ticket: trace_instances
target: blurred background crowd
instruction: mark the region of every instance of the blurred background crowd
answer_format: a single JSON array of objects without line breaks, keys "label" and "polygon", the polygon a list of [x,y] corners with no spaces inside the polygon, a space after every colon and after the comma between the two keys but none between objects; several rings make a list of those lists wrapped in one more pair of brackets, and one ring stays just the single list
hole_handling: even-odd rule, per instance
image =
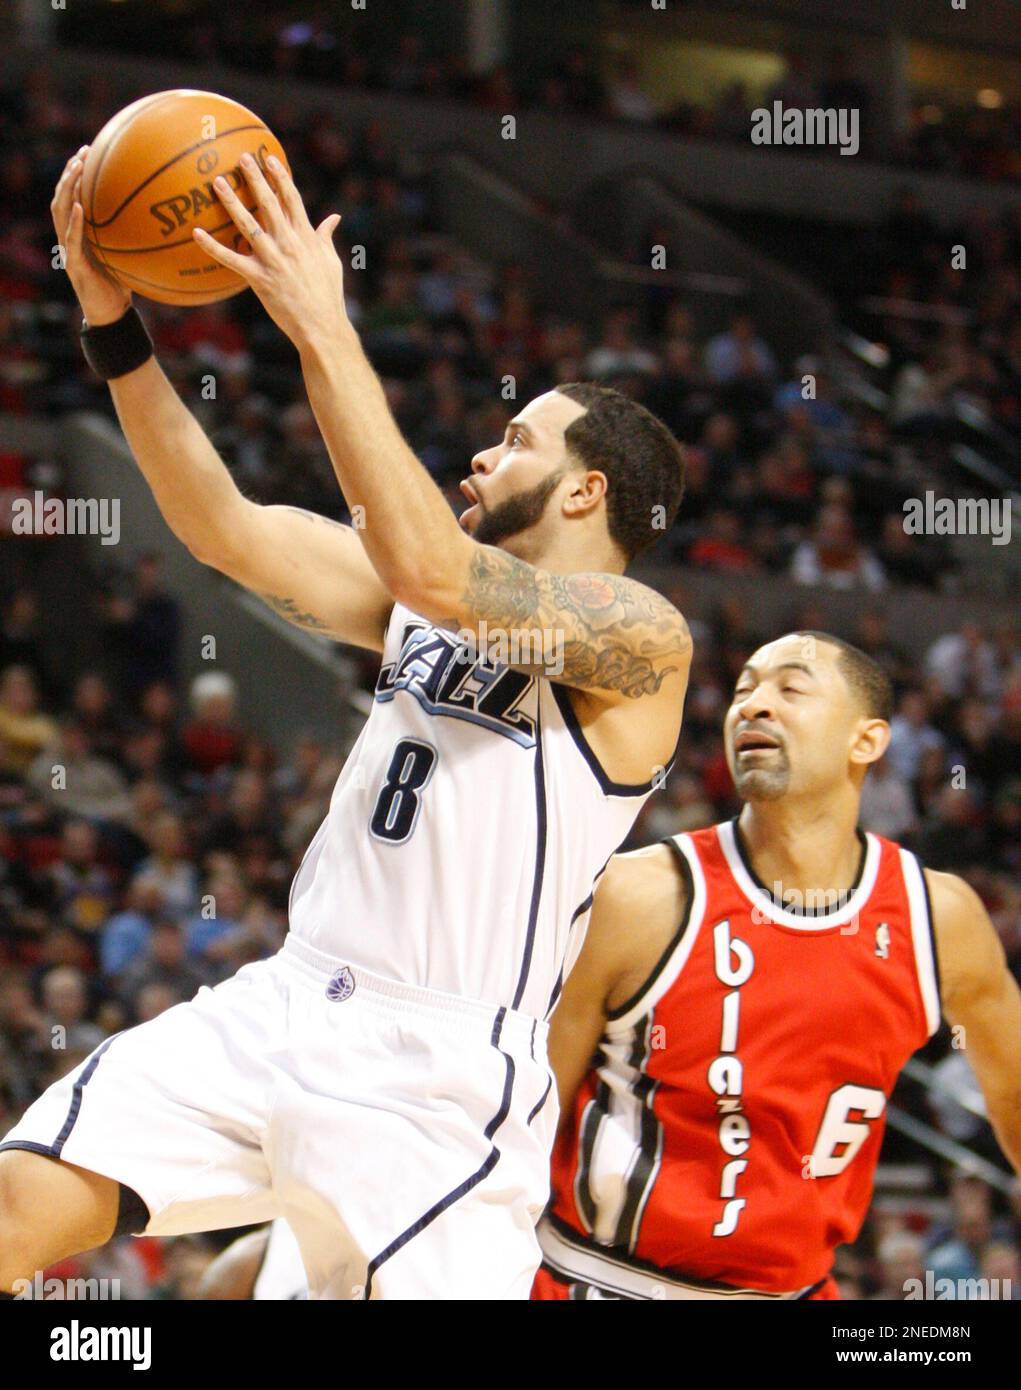
[{"label": "blurred background crowd", "polygon": [[[313,217],[341,209],[343,254],[365,247],[365,268],[347,274],[349,306],[406,437],[453,502],[474,451],[492,444],[519,403],[564,380],[597,379],[624,389],[661,415],[688,447],[688,490],[679,520],[655,552],[673,598],[694,617],[695,660],[679,757],[665,788],[645,808],[630,845],[708,824],[736,812],[720,731],[734,679],[750,650],[776,633],[741,596],[693,606],[701,576],[787,576],[792,582],[784,626],[837,630],[881,661],[896,683],[892,746],[865,789],[864,827],[911,845],[929,866],[964,874],[987,903],[1015,975],[1021,980],[1021,626],[1009,606],[993,606],[917,648],[889,620],[886,597],[921,588],[933,601],[975,587],[947,539],[906,534],[902,502],[933,482],[953,485],[955,460],[977,418],[1008,453],[1021,436],[1021,202],[1003,212],[976,202],[961,227],[938,226],[911,193],[892,189],[888,216],[835,258],[823,228],[805,228],[805,258],[847,322],[885,347],[868,374],[851,359],[780,351],[745,305],[707,333],[683,293],[653,287],[586,318],[569,314],[537,288],[527,262],[480,259],[440,229],[420,163],[372,119],[353,128],[322,108],[311,118],[284,98],[264,115],[283,142]],[[0,1133],[42,1089],[114,1032],[155,1015],[281,946],[291,878],[325,810],[349,743],[297,728],[275,740],[252,727],[239,683],[223,668],[187,675],[181,649],[182,605],[153,553],[90,567],[74,597],[75,659],[55,636],[40,572],[48,541],[23,539],[0,596]],[[59,418],[75,410],[111,416],[108,393],[86,370],[77,342],[79,315],[52,263],[48,202],[65,158],[141,90],[102,78],[64,79],[46,62],[0,97],[0,407],[7,418]],[[507,67],[469,79],[457,54],[436,54],[418,33],[394,33],[388,53],[339,46],[324,5],[229,31],[212,23],[181,28],[190,59],[248,64],[277,75],[517,109],[534,104],[591,118],[655,123],[680,135],[748,139],[747,98],[735,88],[710,107],[656,108],[625,60],[610,71],[579,47],[552,69]],[[249,496],[346,517],[291,351],[250,296],[186,312],[144,305],[161,361]],[[1021,1200],[890,1133],[883,1161],[927,1167],[940,1204],[878,1204],[857,1247],[840,1255],[844,1296],[898,1298],[909,1277],[1010,1278],[1021,1295]],[[919,115],[905,148],[883,152],[891,160],[1006,181],[1020,177],[1017,111],[1006,105],[934,122]],[[219,1237],[116,1243],[57,1272],[121,1278],[123,1296],[192,1297]],[[944,1136],[1005,1167],[980,1111],[966,1059],[942,1033],[924,1053],[942,1080],[934,1090],[906,1080],[896,1100]],[[837,52],[824,73],[788,53],[780,95],[787,104],[863,101]],[[48,452],[0,446],[0,501],[32,487],[61,491],[61,464]],[[829,597],[857,595],[853,620],[835,620]],[[354,687],[372,691],[373,661],[354,663]],[[951,246],[972,248],[967,276],[951,270]],[[146,52],[142,30],[125,27],[121,46]],[[514,379],[516,400],[503,399],[493,383]],[[920,313],[889,312],[909,300]]]}]

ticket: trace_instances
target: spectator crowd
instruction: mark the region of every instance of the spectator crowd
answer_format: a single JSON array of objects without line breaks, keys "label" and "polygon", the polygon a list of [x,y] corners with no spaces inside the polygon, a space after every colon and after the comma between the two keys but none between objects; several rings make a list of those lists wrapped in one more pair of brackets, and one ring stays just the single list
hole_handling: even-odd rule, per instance
[{"label": "spectator crowd", "polygon": [[[347,276],[350,309],[408,440],[452,500],[472,454],[498,437],[514,408],[492,385],[511,376],[522,401],[561,381],[596,378],[622,387],[657,411],[688,446],[688,491],[679,523],[660,545],[661,560],[736,576],[784,573],[806,588],[789,625],[828,628],[827,590],[857,591],[863,600],[848,637],[876,657],[895,680],[892,748],[867,784],[862,823],[908,844],[931,866],[965,874],[988,905],[1015,973],[1021,979],[1021,629],[1009,616],[946,633],[920,654],[901,648],[875,595],[909,584],[945,587],[953,559],[936,541],[905,536],[900,504],[942,465],[950,434],[939,429],[963,394],[980,398],[1004,429],[1021,420],[1021,302],[1016,271],[1019,225],[985,224],[979,286],[962,305],[955,283],[919,268],[909,257],[911,209],[891,225],[883,291],[951,300],[973,316],[965,328],[926,333],[891,319],[889,399],[864,406],[852,377],[813,357],[783,364],[748,312],[737,312],[720,332],[704,333],[681,296],[615,306],[594,322],[578,322],[539,300],[524,265],[485,266],[438,233],[420,172],[372,124],[348,133],[326,114],[312,123],[284,104],[268,117],[285,144],[313,216],[341,206],[346,247],[365,246],[365,269]],[[181,612],[153,556],[140,556],[129,584],[81,617],[95,628],[97,659],[71,669],[51,638],[39,589],[29,574],[0,597],[0,1133],[42,1089],[115,1031],[152,1017],[279,947],[286,932],[288,888],[348,751],[298,731],[291,746],[274,746],[248,728],[243,699],[228,673],[214,668],[185,685],[181,677]],[[64,158],[133,93],[114,93],[103,79],[69,94],[41,71],[0,109],[0,188],[8,215],[0,232],[0,401],[11,415],[110,409],[108,395],[85,370],[76,341],[78,317],[51,262],[45,209]],[[291,350],[248,296],[187,312],[144,306],[163,364],[249,496],[345,515]],[[1017,1280],[1021,1202],[1000,1203],[986,1185],[958,1173],[949,1181],[945,1222],[876,1208],[859,1247],[841,1257],[846,1296],[897,1296],[908,1271],[927,1268]],[[638,822],[632,844],[707,824],[736,810],[721,743],[721,720],[742,661],[766,637],[749,606],[727,599],[694,620],[695,658],[680,755],[669,780]],[[68,1275],[106,1271],[148,1296],[191,1297],[213,1246],[199,1240],[119,1244],[67,1266]],[[419,51],[403,44],[387,82],[428,90]],[[930,1051],[960,1095],[973,1083],[942,1036]],[[962,1117],[915,1094],[912,1108],[950,1135]],[[995,1145],[981,1120],[966,1141],[995,1159]],[[32,461],[0,457],[10,479],[31,479]],[[588,79],[582,68],[560,79],[581,103]],[[678,579],[678,604],[694,612]]]}]

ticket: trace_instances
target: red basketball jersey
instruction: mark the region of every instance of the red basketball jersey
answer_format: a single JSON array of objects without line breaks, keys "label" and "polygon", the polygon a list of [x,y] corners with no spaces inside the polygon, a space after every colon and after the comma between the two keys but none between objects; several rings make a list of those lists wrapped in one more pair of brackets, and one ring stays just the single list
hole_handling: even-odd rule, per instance
[{"label": "red basketball jersey", "polygon": [[757,880],[743,852],[735,821],[670,840],[689,885],[690,911],[648,982],[607,1022],[598,1065],[583,1084],[554,1154],[552,1218],[589,1247],[665,1274],[774,1293],[807,1289],[828,1274],[835,1246],[854,1239],[867,1212],[883,1134],[885,1105],[904,1062],[940,1025],[939,987],[926,884],[917,858],[891,841],[865,834],[859,879],[838,904],[785,906]]}]

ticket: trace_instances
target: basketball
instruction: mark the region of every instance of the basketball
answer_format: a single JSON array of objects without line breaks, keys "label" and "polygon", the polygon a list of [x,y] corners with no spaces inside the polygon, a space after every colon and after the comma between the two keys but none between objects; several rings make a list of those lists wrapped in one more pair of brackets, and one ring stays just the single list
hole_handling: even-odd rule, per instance
[{"label": "basketball", "polygon": [[211,180],[223,174],[250,210],[255,211],[254,200],[239,168],[240,157],[248,151],[263,165],[271,153],[287,164],[282,146],[257,115],[235,101],[207,91],[181,89],[147,95],[124,108],[103,127],[90,147],[81,182],[85,240],[95,257],[127,289],[168,305],[198,305],[228,298],[246,287],[241,277],[210,258],[191,235],[198,226],[231,248],[245,252],[250,249],[216,196]]}]

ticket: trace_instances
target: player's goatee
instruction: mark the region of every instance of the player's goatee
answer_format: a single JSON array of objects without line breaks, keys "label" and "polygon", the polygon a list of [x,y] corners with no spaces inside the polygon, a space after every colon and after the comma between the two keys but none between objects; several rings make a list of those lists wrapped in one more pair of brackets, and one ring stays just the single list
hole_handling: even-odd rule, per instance
[{"label": "player's goatee", "polygon": [[757,800],[770,801],[779,799],[787,793],[790,781],[790,766],[785,755],[781,753],[778,758],[778,766],[771,768],[750,768],[744,771],[736,769],[734,775],[735,788],[740,798],[745,801]]},{"label": "player's goatee", "polygon": [[564,474],[564,470],[557,470],[532,489],[520,493],[499,503],[489,511],[485,509],[472,538],[480,544],[496,545],[505,539],[532,527],[542,518],[547,502]]}]

